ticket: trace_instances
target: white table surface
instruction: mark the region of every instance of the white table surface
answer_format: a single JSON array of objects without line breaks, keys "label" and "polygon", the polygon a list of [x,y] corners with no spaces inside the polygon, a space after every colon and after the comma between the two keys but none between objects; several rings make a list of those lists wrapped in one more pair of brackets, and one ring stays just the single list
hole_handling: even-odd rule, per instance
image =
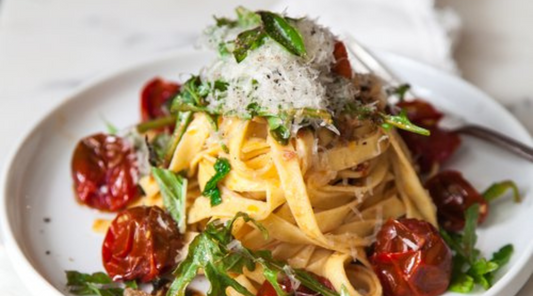
[{"label": "white table surface", "polygon": [[[88,1],[74,0],[0,0],[0,137],[0,167],[5,163],[4,155],[12,148],[13,142],[39,118],[58,103],[73,88],[89,78],[116,67],[190,43],[195,39],[194,31],[211,21],[211,14],[205,12],[229,13],[239,0],[215,1],[211,0],[195,0],[195,7],[204,7],[206,10],[175,9],[177,0],[148,1],[134,0],[125,1],[95,0]],[[533,36],[531,29],[533,22],[533,2],[528,0],[440,0],[439,4],[453,6],[463,18],[465,30],[457,52],[458,65],[466,78],[510,108],[529,129],[533,132],[533,118],[529,115],[533,109],[533,85],[531,81],[533,74]],[[533,295],[533,279],[530,279],[518,296]],[[268,0],[261,0],[247,3],[250,8],[267,6]]]}]

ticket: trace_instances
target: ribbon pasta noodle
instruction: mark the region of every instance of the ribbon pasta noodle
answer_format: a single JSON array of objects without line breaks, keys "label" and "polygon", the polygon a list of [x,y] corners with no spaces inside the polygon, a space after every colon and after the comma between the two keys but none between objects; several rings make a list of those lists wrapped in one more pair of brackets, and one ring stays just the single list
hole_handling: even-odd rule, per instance
[{"label": "ribbon pasta noodle", "polygon": [[[404,216],[422,218],[434,224],[436,220],[434,207],[414,171],[407,152],[402,147],[401,140],[394,131],[375,128],[351,141],[338,141],[326,148],[320,134],[328,131],[303,129],[285,146],[281,145],[269,134],[266,119],[245,120],[229,117],[219,118],[219,131],[215,131],[204,113],[196,113],[175,152],[170,167],[175,172],[184,171],[193,184],[188,190],[187,222],[191,225],[214,219],[229,219],[242,211],[262,224],[271,235],[265,240],[258,229],[245,225],[235,229],[235,235],[243,245],[252,249],[270,249],[276,259],[287,260],[293,268],[302,268],[330,279],[337,291],[346,286],[351,295],[381,295],[381,287],[377,278],[370,268],[363,249],[371,244],[374,235],[384,220]],[[209,199],[201,195],[206,183],[214,174],[213,164],[217,158],[226,158],[230,161],[232,169],[226,178],[218,184],[221,188],[222,204],[211,207]],[[266,279],[258,272],[237,279],[245,286],[252,287],[260,284]],[[144,187],[145,191],[154,196],[154,188]],[[224,135],[220,139],[212,140],[218,135]],[[234,291],[229,295],[239,295]]]}]

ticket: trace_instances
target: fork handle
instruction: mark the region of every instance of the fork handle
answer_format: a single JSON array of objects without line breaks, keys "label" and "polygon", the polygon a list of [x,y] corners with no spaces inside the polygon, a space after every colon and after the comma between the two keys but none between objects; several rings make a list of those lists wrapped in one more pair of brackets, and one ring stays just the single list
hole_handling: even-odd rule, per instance
[{"label": "fork handle", "polygon": [[493,130],[488,129],[484,127],[476,125],[466,125],[454,130],[461,134],[467,135],[492,143],[497,145],[521,157],[533,162],[533,148],[515,140],[507,136]]}]

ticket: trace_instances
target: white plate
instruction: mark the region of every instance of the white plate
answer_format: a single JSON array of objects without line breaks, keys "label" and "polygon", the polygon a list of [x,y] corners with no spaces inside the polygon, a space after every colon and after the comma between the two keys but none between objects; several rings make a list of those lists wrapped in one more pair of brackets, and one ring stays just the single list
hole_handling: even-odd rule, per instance
[{"label": "white plate", "polygon": [[[199,52],[181,51],[126,68],[87,84],[51,112],[24,137],[10,158],[4,174],[0,216],[6,244],[11,260],[28,288],[36,295],[62,295],[65,290],[64,270],[76,270],[90,272],[103,270],[100,252],[103,236],[90,230],[94,219],[100,217],[112,217],[79,205],[74,198],[70,174],[70,161],[72,152],[80,137],[105,130],[104,118],[122,128],[139,121],[139,92],[145,82],[155,76],[184,81],[182,74],[195,73],[209,61],[209,55]],[[479,248],[488,256],[504,244],[513,242],[516,252],[494,287],[481,295],[514,295],[529,277],[533,268],[530,263],[533,251],[533,230],[530,226],[533,196],[530,187],[533,171],[532,165],[498,149],[470,139],[464,139],[463,146],[449,163],[449,167],[459,169],[478,189],[483,189],[495,181],[511,179],[517,182],[525,196],[524,203],[517,205],[508,200],[495,202],[488,219],[479,232]],[[407,59],[387,54],[381,54],[382,60],[399,75],[416,87],[416,91],[445,111],[451,111],[471,121],[499,130],[528,144],[533,142],[524,128],[504,109],[484,94],[460,79]],[[44,222],[45,217],[52,220],[48,223]]]}]

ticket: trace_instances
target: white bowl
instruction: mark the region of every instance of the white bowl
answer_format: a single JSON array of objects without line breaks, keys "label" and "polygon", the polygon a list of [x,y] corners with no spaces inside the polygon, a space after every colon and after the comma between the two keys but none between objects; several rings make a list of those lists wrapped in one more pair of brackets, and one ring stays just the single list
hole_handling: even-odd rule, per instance
[{"label": "white bowl", "polygon": [[[100,252],[103,236],[92,231],[91,227],[95,218],[112,218],[113,215],[103,214],[80,205],[75,201],[70,174],[70,164],[71,154],[78,140],[84,136],[105,130],[104,118],[119,127],[125,127],[139,121],[139,93],[144,83],[155,76],[161,76],[173,80],[184,81],[182,74],[195,73],[208,62],[210,56],[205,53],[187,50],[164,55],[117,71],[86,84],[48,114],[23,137],[10,157],[3,175],[0,205],[0,220],[9,256],[22,279],[34,295],[64,295],[66,282],[64,270],[78,270],[84,272],[103,271]],[[465,138],[463,146],[449,163],[449,167],[459,169],[480,191],[495,181],[511,179],[518,183],[525,199],[520,205],[514,204],[509,200],[497,201],[493,206],[488,219],[479,230],[478,246],[487,256],[506,243],[514,243],[515,253],[507,267],[500,273],[501,277],[489,291],[478,291],[480,295],[512,295],[516,293],[532,273],[533,229],[530,225],[530,216],[533,212],[531,184],[533,173],[533,165],[521,159],[478,141]],[[443,110],[452,112],[470,121],[496,129],[531,145],[533,141],[524,128],[503,108],[482,92],[460,79],[408,59],[388,54],[380,54],[381,59],[402,78],[415,86],[415,90]],[[48,223],[44,222],[45,217],[52,220]]]}]

